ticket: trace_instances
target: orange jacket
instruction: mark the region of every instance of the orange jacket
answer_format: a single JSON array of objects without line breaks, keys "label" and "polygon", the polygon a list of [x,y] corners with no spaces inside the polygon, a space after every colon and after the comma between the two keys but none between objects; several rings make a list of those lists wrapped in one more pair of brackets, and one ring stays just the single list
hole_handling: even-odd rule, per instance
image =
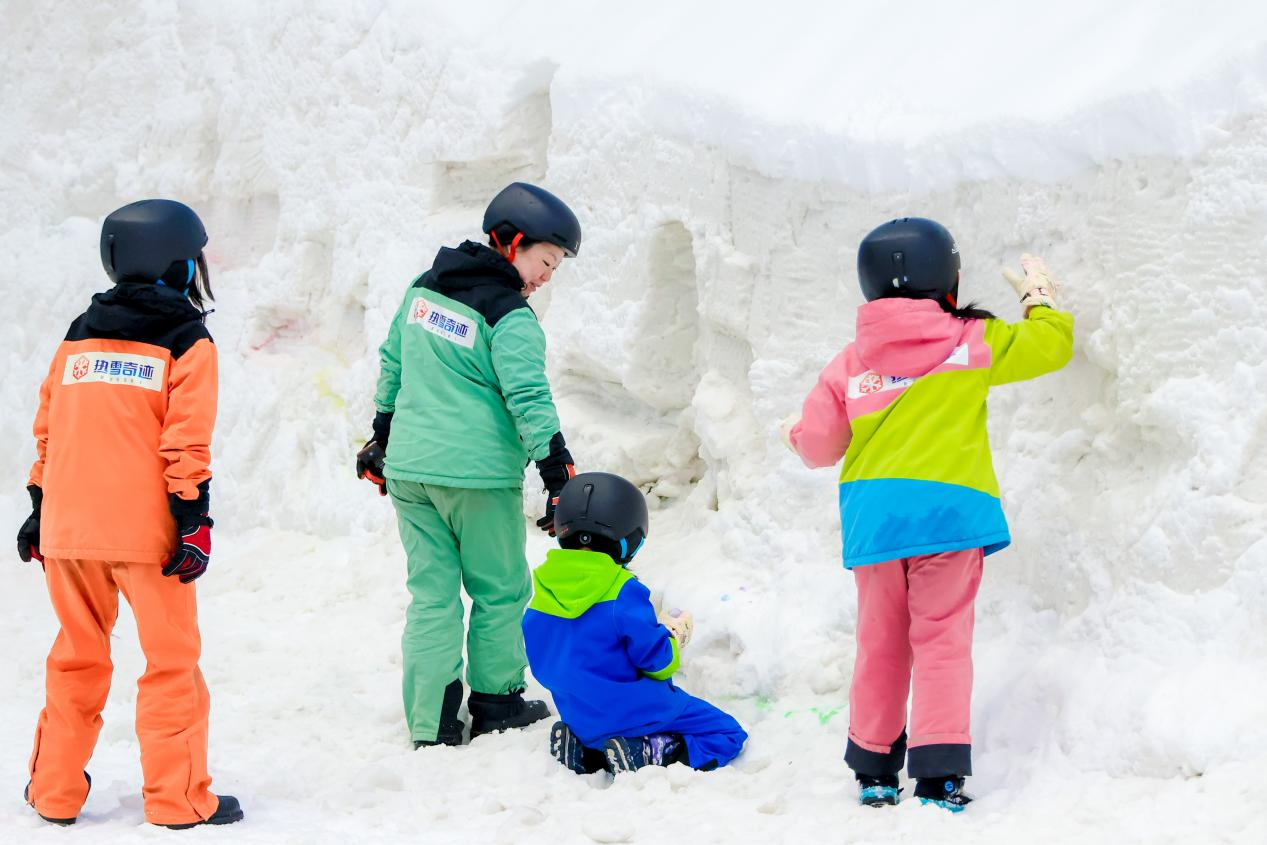
[{"label": "orange jacket", "polygon": [[40,550],[46,558],[163,563],[175,549],[176,527],[169,508],[168,493],[189,501],[200,497],[198,485],[210,478],[210,445],[217,405],[217,355],[199,311],[177,292],[155,285],[123,284],[94,297],[91,307],[73,323],[54,357],[40,391],[40,404],[33,428],[38,452],[28,482],[42,488]]}]

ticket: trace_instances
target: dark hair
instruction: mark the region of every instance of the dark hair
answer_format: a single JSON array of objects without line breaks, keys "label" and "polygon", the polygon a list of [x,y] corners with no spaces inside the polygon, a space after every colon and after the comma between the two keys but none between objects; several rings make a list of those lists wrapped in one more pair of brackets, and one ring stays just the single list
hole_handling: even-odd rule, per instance
[{"label": "dark hair", "polygon": [[575,550],[584,548],[588,548],[607,555],[617,562],[621,561],[622,553],[617,542],[605,537],[584,531],[576,531],[566,537],[559,538],[558,542],[562,548]]},{"label": "dark hair", "polygon": [[978,320],[997,319],[996,315],[986,309],[979,307],[979,303],[972,302],[960,307],[953,306],[947,299],[938,300],[942,309],[946,312],[957,318],[965,320]]},{"label": "dark hair", "polygon": [[196,268],[195,278],[190,288],[189,296],[191,303],[201,310],[206,303],[214,300],[214,295],[211,288],[208,268],[204,252],[200,252],[195,260]]}]

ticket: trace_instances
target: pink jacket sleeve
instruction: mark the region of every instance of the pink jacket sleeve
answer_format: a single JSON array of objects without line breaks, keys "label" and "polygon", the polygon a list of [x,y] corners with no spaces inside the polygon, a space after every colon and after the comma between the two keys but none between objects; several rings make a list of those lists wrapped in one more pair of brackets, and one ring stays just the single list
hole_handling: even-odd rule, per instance
[{"label": "pink jacket sleeve", "polygon": [[791,430],[790,441],[804,463],[811,468],[832,466],[844,456],[851,440],[851,428],[845,405],[848,386],[848,375],[845,361],[847,352],[843,351],[824,368],[816,384],[804,401],[801,420]]}]

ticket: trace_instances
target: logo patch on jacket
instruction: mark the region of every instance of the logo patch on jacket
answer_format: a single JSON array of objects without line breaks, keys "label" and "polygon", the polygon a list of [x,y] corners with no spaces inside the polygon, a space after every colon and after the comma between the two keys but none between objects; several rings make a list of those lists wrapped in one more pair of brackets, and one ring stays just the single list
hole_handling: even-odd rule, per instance
[{"label": "logo patch on jacket", "polygon": [[[882,375],[873,371],[868,371],[849,378],[847,398],[855,399],[877,393],[904,389],[923,377],[907,377]],[[970,359],[968,344],[962,344],[954,349],[942,366],[968,367]]]},{"label": "logo patch on jacket", "polygon": [[419,296],[413,300],[408,319],[408,323],[420,325],[429,332],[465,348],[473,348],[477,332],[477,326],[471,319],[442,307]]},{"label": "logo patch on jacket", "polygon": [[97,382],[135,386],[157,391],[163,390],[165,365],[161,359],[140,355],[123,353],[85,352],[71,355],[66,360],[62,384],[69,385]]}]

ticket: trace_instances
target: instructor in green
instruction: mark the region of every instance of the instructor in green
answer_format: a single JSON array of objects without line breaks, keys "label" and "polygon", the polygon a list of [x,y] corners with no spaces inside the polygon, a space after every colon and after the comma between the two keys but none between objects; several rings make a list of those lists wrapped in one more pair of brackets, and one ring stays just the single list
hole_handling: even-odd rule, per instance
[{"label": "instructor in green", "polygon": [[[464,725],[457,717],[462,697],[462,647],[465,632],[471,736],[522,727],[551,715],[545,702],[523,700],[526,659],[520,619],[531,592],[521,495],[526,463],[534,460],[546,492],[546,513],[536,524],[553,535],[553,503],[574,471],[545,374],[545,336],[526,297],[546,283],[565,257],[578,254],[581,226],[572,211],[556,196],[531,184],[513,183],[500,192],[487,207],[483,223],[488,245],[468,241],[439,251],[430,269],[412,282],[379,351],[381,370],[376,392],[373,437],[357,455],[357,472],[392,498],[408,563],[409,605],[403,637],[403,699],[414,747],[461,744]],[[470,631],[464,631],[461,586],[471,598]]]}]

